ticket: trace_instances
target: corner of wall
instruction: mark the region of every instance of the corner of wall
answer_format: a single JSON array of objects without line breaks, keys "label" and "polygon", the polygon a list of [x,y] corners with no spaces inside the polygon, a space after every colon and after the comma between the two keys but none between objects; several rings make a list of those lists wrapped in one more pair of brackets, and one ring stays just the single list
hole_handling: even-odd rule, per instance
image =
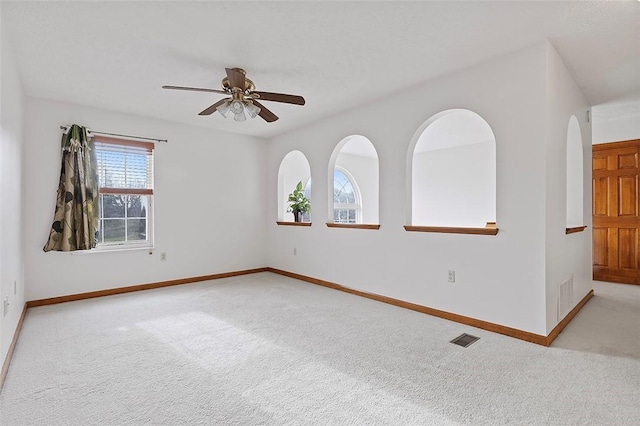
[{"label": "corner of wall", "polygon": [[[546,159],[545,186],[545,266],[546,330],[548,334],[581,299],[592,289],[591,268],[591,217],[590,202],[591,198],[590,183],[591,178],[590,157],[591,126],[587,119],[587,112],[590,107],[588,102],[575,80],[572,72],[551,42],[546,42],[546,100],[547,110],[544,118]],[[567,159],[567,130],[571,116],[575,116],[579,123],[582,136],[583,158],[583,217],[587,228],[584,232],[566,235],[566,209],[567,185],[566,181]],[[568,282],[572,282],[572,291],[560,292],[560,286]]]},{"label": "corner of wall", "polygon": [[[20,77],[3,22],[2,10],[0,6],[0,133],[0,201],[0,273],[0,365],[4,363],[10,346],[24,308],[25,300],[22,212],[23,204],[23,181],[24,111],[24,94]],[[2,301],[7,298],[9,304],[5,315]]]}]

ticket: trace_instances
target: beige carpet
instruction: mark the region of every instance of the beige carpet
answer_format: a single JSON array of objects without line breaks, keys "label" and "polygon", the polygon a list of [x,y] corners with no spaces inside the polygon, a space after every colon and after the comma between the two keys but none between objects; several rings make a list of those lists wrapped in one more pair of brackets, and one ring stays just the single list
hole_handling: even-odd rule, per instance
[{"label": "beige carpet", "polygon": [[573,320],[560,336],[553,343],[554,347],[569,349],[584,352],[640,359],[640,286],[599,282],[594,282],[594,296],[582,310],[577,318]]},{"label": "beige carpet", "polygon": [[[1,425],[244,425],[281,424],[498,425],[637,425],[640,418],[640,358],[632,345],[624,349],[579,348],[570,330],[604,323],[612,306],[590,310],[591,301],[557,342],[567,348],[546,348],[269,273],[252,275],[31,309],[27,316],[0,399],[0,421]],[[465,331],[482,338],[467,349],[455,346],[448,341]],[[639,305],[621,311],[619,320],[640,324]]]}]

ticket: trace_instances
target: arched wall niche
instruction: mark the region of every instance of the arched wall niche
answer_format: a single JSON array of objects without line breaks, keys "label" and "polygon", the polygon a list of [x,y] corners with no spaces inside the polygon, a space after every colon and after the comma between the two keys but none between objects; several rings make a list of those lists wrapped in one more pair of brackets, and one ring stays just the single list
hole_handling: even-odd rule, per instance
[{"label": "arched wall niche", "polygon": [[[379,163],[376,149],[369,139],[361,135],[351,135],[342,139],[333,150],[328,166],[328,222],[341,223],[379,224]],[[338,192],[345,187],[343,179],[348,179],[354,192],[351,199],[351,194]],[[351,214],[355,215],[354,220],[350,220]],[[352,198],[355,203],[350,203]]]},{"label": "arched wall niche", "polygon": [[584,167],[583,142],[579,123],[576,117],[572,115],[569,120],[567,131],[566,175],[566,228],[578,227],[584,225],[584,208],[583,204],[584,196]]},{"label": "arched wall niche", "polygon": [[451,109],[436,114],[423,123],[414,135],[407,153],[407,223],[414,226],[483,228],[496,221],[496,143],[495,136],[489,124],[477,113],[464,109]]},{"label": "arched wall niche", "polygon": [[[278,175],[278,204],[278,221],[293,222],[294,218],[292,212],[287,212],[288,204],[287,202],[288,196],[295,188],[299,181],[304,185],[310,180],[311,174],[309,162],[304,154],[296,149],[286,154],[280,164]],[[310,220],[310,216],[306,216],[307,220]],[[307,193],[310,195],[310,191]]]}]

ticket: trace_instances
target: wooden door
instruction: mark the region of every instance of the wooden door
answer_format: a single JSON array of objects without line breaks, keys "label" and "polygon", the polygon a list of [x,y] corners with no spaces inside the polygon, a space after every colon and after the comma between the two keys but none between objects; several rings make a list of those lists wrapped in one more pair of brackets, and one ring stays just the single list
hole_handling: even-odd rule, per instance
[{"label": "wooden door", "polygon": [[639,163],[640,139],[593,146],[592,156],[593,224],[593,279],[598,280],[634,284],[640,284],[640,263],[639,236],[640,228],[639,205]]}]

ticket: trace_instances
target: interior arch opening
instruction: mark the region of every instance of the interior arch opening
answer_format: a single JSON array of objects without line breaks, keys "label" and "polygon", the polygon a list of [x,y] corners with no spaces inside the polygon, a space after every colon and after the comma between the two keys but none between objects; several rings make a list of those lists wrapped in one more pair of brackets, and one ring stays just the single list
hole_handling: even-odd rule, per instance
[{"label": "interior arch opening", "polygon": [[496,218],[496,142],[494,134],[488,123],[477,113],[463,109],[452,109],[437,114],[426,121],[416,133],[409,150],[408,170],[410,198],[409,223],[418,226],[482,228],[495,226]]},{"label": "interior arch opening", "polygon": [[[293,213],[288,211],[289,204],[287,202],[289,194],[293,192],[299,182],[309,187],[305,189],[305,195],[311,201],[311,187],[309,183],[311,175],[309,162],[304,154],[297,149],[288,153],[281,162],[278,173],[278,204],[278,221],[293,222],[294,218]],[[303,215],[302,221],[310,222],[311,218],[310,214]]]},{"label": "interior arch opening", "polygon": [[328,214],[329,222],[349,224],[379,224],[379,164],[377,152],[369,139],[360,135],[351,135],[341,140],[334,149],[329,163],[328,174],[329,181],[328,206]]},{"label": "interior arch opening", "polygon": [[584,225],[584,208],[583,204],[584,188],[583,162],[584,164],[582,136],[577,118],[572,115],[569,121],[567,132],[566,183],[566,228],[578,227]]}]

